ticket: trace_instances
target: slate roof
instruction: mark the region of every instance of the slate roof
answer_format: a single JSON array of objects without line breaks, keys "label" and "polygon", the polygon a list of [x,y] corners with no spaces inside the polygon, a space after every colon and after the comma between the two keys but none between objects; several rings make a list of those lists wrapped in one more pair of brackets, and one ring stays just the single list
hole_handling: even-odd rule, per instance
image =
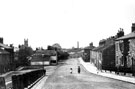
[{"label": "slate roof", "polygon": [[39,54],[50,55],[55,55],[56,53],[56,51],[54,50],[39,50],[35,52],[37,53],[35,54]]},{"label": "slate roof", "polygon": [[75,49],[70,49],[66,52],[79,52],[83,50],[81,48],[77,49],[79,48],[73,48]]},{"label": "slate roof", "polygon": [[111,43],[111,44],[99,46],[93,49],[93,51],[100,51],[100,52],[105,50],[107,48],[115,44],[113,43]]},{"label": "slate roof", "polygon": [[10,53],[2,49],[0,49],[0,54],[8,54]]},{"label": "slate roof", "polygon": [[130,33],[126,35],[116,39],[117,42],[117,40],[121,40],[128,39],[135,38],[135,32],[131,32],[133,33]]},{"label": "slate roof", "polygon": [[89,49],[91,50],[96,47],[93,46],[88,46],[83,49]]},{"label": "slate roof", "polygon": [[101,49],[102,49],[106,46],[99,46],[95,48],[94,47],[93,51],[101,51]]},{"label": "slate roof", "polygon": [[4,44],[0,43],[0,47],[7,48],[7,49],[11,49],[12,48]]}]

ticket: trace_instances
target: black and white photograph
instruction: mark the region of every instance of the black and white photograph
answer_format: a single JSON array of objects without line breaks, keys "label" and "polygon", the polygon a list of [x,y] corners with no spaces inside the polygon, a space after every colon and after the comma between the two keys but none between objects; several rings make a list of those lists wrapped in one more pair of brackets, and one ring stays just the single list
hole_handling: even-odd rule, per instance
[{"label": "black and white photograph", "polygon": [[0,89],[135,89],[135,0],[0,0]]}]

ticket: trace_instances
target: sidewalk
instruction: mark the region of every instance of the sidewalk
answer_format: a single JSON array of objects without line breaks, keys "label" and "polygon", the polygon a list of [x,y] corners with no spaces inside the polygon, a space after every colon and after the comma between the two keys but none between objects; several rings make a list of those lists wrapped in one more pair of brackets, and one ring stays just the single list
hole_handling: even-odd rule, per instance
[{"label": "sidewalk", "polygon": [[97,70],[97,69],[93,64],[87,63],[82,60],[82,58],[78,58],[81,65],[82,64],[86,69],[86,70],[94,74],[101,75],[102,76],[111,78],[123,81],[131,83],[134,83],[135,85],[135,77],[129,77],[125,76],[117,75],[113,73],[102,72]]},{"label": "sidewalk", "polygon": [[45,76],[34,85],[33,86],[32,88],[26,88],[29,89],[42,89],[45,84],[46,81],[48,77],[46,76]]}]

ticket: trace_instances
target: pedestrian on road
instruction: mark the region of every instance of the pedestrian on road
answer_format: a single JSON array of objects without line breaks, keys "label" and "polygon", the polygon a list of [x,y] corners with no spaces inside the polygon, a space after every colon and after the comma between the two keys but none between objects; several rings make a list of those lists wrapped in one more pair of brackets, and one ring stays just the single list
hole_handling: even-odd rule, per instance
[{"label": "pedestrian on road", "polygon": [[73,71],[71,67],[70,69],[70,73],[72,74],[72,70]]},{"label": "pedestrian on road", "polygon": [[80,75],[81,70],[79,65],[78,68],[78,72]]}]

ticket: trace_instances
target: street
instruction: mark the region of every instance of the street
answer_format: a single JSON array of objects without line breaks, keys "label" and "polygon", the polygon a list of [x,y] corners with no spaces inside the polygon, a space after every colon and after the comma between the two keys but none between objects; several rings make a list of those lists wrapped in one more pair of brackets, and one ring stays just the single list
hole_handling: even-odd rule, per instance
[{"label": "street", "polygon": [[[50,76],[47,77],[49,78],[43,78],[42,82],[42,86],[38,86],[35,88],[31,88],[34,89],[133,89],[135,88],[135,84],[132,84],[124,82],[117,80],[112,79],[100,76],[90,73],[81,65],[80,65],[78,60],[76,59],[70,59],[64,62],[65,63],[60,64],[60,66],[55,69]],[[79,74],[77,70],[77,69],[79,65],[81,69],[81,73]],[[72,67],[72,71],[71,69]]]}]

